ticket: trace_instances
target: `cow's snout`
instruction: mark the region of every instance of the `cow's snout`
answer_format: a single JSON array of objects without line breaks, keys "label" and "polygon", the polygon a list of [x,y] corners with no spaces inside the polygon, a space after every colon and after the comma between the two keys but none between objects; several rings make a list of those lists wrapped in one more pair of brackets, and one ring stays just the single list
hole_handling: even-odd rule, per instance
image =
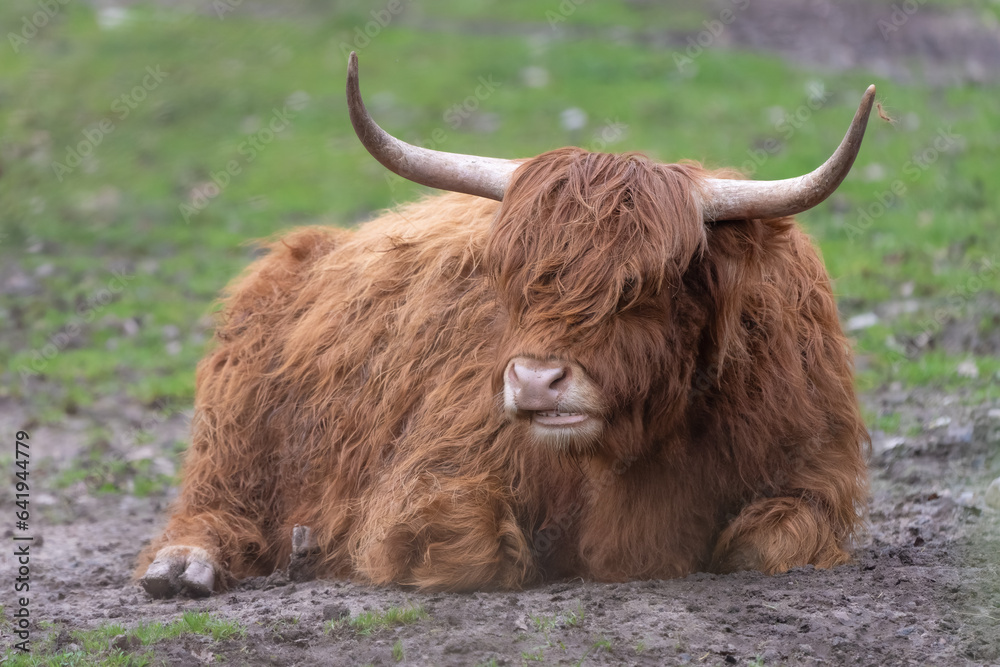
[{"label": "cow's snout", "polygon": [[544,411],[556,409],[562,395],[570,388],[572,381],[571,371],[569,367],[557,362],[544,362],[522,358],[515,358],[508,365],[505,382],[518,409],[530,411]]},{"label": "cow's snout", "polygon": [[602,430],[602,405],[599,392],[583,368],[573,361],[544,361],[529,357],[519,356],[509,360],[504,373],[504,410],[509,420],[526,420],[535,439],[555,449],[585,449],[598,438]]}]

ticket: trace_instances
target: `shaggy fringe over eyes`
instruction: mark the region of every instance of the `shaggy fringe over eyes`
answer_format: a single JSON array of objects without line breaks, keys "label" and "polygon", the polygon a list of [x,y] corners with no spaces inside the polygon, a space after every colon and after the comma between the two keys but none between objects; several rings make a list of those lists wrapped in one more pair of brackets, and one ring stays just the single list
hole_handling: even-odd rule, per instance
[{"label": "shaggy fringe over eyes", "polygon": [[690,261],[704,252],[706,237],[698,202],[692,195],[703,172],[692,165],[659,165],[640,154],[594,154],[574,147],[548,152],[524,164],[515,174],[490,232],[485,261],[499,294],[513,314],[528,308],[542,320],[565,320],[576,326],[595,325],[669,286],[677,286]]}]

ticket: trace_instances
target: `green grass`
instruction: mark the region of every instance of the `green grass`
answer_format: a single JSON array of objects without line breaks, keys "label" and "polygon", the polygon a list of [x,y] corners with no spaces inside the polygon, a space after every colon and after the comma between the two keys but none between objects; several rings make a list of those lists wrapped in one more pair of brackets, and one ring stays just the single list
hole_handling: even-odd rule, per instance
[{"label": "green grass", "polygon": [[[584,664],[587,658],[592,654],[599,651],[611,651],[613,647],[612,642],[603,636],[601,636],[591,644],[579,660],[575,663],[576,667],[579,667]],[[636,649],[637,654],[639,652],[638,645]]]},{"label": "green grass", "polygon": [[567,627],[581,627],[586,617],[585,612],[582,606],[582,603],[579,603],[576,609],[564,614],[564,622]]},{"label": "green grass", "polygon": [[533,615],[530,617],[536,631],[546,633],[552,629],[555,628],[558,622],[558,617],[554,615],[549,616],[541,615]]},{"label": "green grass", "polygon": [[[68,2],[38,35],[0,60],[0,211],[0,265],[24,275],[25,290],[0,292],[0,392],[30,397],[42,422],[91,404],[100,396],[124,394],[149,404],[190,405],[196,365],[210,336],[213,301],[255,256],[249,241],[306,223],[349,225],[425,191],[388,175],[360,146],[349,127],[343,93],[344,53],[370,19],[371,5],[354,1],[320,11],[314,3],[293,4],[286,18],[262,20],[249,9],[218,17],[143,5],[129,9],[127,28],[103,29],[88,4]],[[863,71],[815,73],[767,55],[707,48],[685,72],[675,66],[675,49],[608,39],[597,27],[697,29],[709,14],[692,0],[672,4],[624,2],[582,3],[555,26],[556,41],[541,43],[518,25],[546,26],[559,3],[480,1],[432,4],[394,18],[360,52],[363,89],[378,122],[405,140],[422,142],[441,130],[438,149],[504,157],[526,157],[569,143],[615,151],[641,150],[662,161],[696,159],[710,166],[748,166],[759,179],[781,178],[811,170],[836,147],[866,85],[874,82],[895,126],[873,118],[856,166],[834,198],[799,218],[821,247],[846,316],[908,292],[932,306],[980,281],[983,294],[1000,292],[1000,275],[982,273],[982,261],[1000,257],[1000,160],[1000,92],[994,84],[932,87],[892,82]],[[977,395],[990,396],[996,362],[982,357],[977,381],[952,377],[957,360],[929,353],[914,359],[896,359],[883,329],[859,334],[858,353],[872,361],[860,380],[866,389],[897,380],[909,386],[972,386]],[[479,113],[496,115],[495,129],[478,132],[470,122],[453,129],[445,113],[474,93],[481,76],[501,84],[479,104]],[[239,148],[283,109],[292,111],[288,125],[250,158]],[[2,24],[15,26],[38,8],[29,0],[15,0],[0,7]],[[143,84],[149,66],[161,76],[125,116],[120,99]],[[589,124],[577,133],[562,129],[559,113],[572,106],[585,109]],[[229,183],[186,220],[184,210],[212,180]],[[995,14],[997,5],[980,0],[938,0],[937,5]],[[67,163],[82,142],[89,156],[69,173],[55,174],[53,162]],[[548,71],[548,86],[533,89],[521,74],[529,66]],[[447,27],[472,23],[507,25],[507,29],[477,34]],[[808,106],[818,80],[828,94],[815,110]],[[753,150],[771,138],[778,148],[761,161]],[[601,139],[609,124],[625,128],[612,144]],[[868,223],[863,213],[881,200],[887,205]],[[86,147],[103,121],[114,129]],[[240,173],[222,177],[233,160]],[[903,196],[891,195],[894,183],[906,189]]]},{"label": "green grass", "polygon": [[613,645],[611,641],[603,637],[602,637],[594,642],[593,647],[598,650],[605,650],[610,651]]},{"label": "green grass", "polygon": [[270,625],[270,630],[279,636],[286,628],[293,628],[299,625],[301,619],[297,616],[292,617],[280,617]]},{"label": "green grass", "polygon": [[900,428],[901,416],[898,412],[890,412],[880,414],[876,416],[867,414],[865,416],[865,422],[873,429],[877,429],[890,434],[897,432]]},{"label": "green grass", "polygon": [[545,24],[557,30],[567,31],[587,27],[641,29],[650,25],[669,25],[676,30],[700,28],[705,15],[697,2],[690,0],[668,3],[605,3],[574,0],[541,3],[531,0],[474,0],[468,2],[431,4],[424,9],[427,18],[452,22],[483,22],[487,16],[490,24],[516,23],[522,25]]},{"label": "green grass", "polygon": [[527,662],[540,662],[544,660],[544,647],[540,647],[533,651],[523,651],[521,654],[522,661]]},{"label": "green grass", "polygon": [[430,617],[421,605],[408,604],[402,607],[392,606],[383,611],[364,611],[353,617],[332,620],[327,623],[327,632],[339,629],[346,626],[352,628],[358,636],[371,636],[389,628],[412,624]]},{"label": "green grass", "polygon": [[[963,388],[971,391],[972,400],[989,400],[1000,398],[1000,360],[994,356],[962,354],[953,354],[941,349],[927,349],[915,351],[907,346],[907,341],[913,340],[922,329],[910,320],[905,320],[889,325],[876,325],[857,334],[857,354],[864,358],[867,367],[858,374],[858,384],[863,389],[871,389],[890,382],[900,382],[904,387],[924,386],[950,392]],[[973,378],[960,372],[963,364],[974,363],[977,375]]]},{"label": "green grass", "polygon": [[[533,614],[528,617],[535,632],[543,635],[544,643],[535,647],[529,651],[522,651],[521,656],[523,662],[536,661],[545,661],[545,649],[559,649],[565,654],[568,650],[566,644],[561,640],[553,636],[553,631],[557,629],[576,629],[582,627],[586,617],[582,603],[578,603],[576,609],[562,614]],[[527,633],[516,637],[519,642],[528,638]],[[593,650],[591,646],[584,655],[584,659]]]},{"label": "green grass", "polygon": [[547,636],[550,631],[559,626],[568,627],[581,627],[586,617],[585,611],[582,605],[578,603],[576,609],[567,612],[561,615],[557,614],[547,615],[530,615],[529,618],[536,631],[544,634]]},{"label": "green grass", "polygon": [[[65,489],[81,484],[88,493],[106,494],[111,493],[129,493],[138,497],[143,497],[163,492],[177,481],[175,476],[156,471],[153,459],[126,460],[113,450],[109,441],[110,433],[103,429],[96,429],[88,434],[88,442],[82,453],[53,475],[50,484],[57,489]],[[176,445],[172,454],[177,455],[180,449]]]},{"label": "green grass", "polygon": [[207,635],[217,642],[246,637],[246,630],[238,622],[218,617],[206,612],[185,612],[182,616],[169,623],[154,622],[142,623],[130,628],[120,623],[109,623],[88,631],[75,631],[71,633],[72,641],[78,648],[72,651],[56,650],[53,642],[58,632],[58,627],[51,627],[45,638],[32,644],[32,651],[26,654],[7,649],[1,662],[9,667],[34,667],[44,665],[104,665],[138,667],[154,664],[155,656],[151,650],[140,653],[138,648],[129,652],[110,648],[109,644],[114,638],[124,635],[131,645],[139,647],[150,647],[161,641],[189,634]]}]

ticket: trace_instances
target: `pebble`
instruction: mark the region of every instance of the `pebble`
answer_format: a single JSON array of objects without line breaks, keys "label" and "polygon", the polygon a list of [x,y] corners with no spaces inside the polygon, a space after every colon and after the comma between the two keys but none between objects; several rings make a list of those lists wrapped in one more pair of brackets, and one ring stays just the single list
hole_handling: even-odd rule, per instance
[{"label": "pebble", "polygon": [[779,662],[783,656],[776,649],[772,648],[768,648],[761,656],[765,664],[770,664]]},{"label": "pebble", "polygon": [[875,325],[879,322],[879,317],[874,313],[870,312],[852,316],[854,317],[849,318],[845,324],[845,330],[852,331],[869,328]]},{"label": "pebble", "polygon": [[998,477],[989,484],[985,492],[984,497],[985,503],[989,506],[995,509],[1000,509],[1000,477]]},{"label": "pebble", "polygon": [[530,66],[521,70],[521,77],[526,86],[533,88],[544,88],[549,84],[550,78],[548,70],[544,68],[536,66]]},{"label": "pebble", "polygon": [[944,416],[933,420],[927,426],[928,429],[933,429],[938,428],[949,425],[951,422],[951,418]]},{"label": "pebble", "polygon": [[[902,315],[917,312],[920,308],[920,302],[912,299],[908,299],[901,301],[888,302],[882,305],[880,311],[883,316],[889,319],[895,319]],[[910,283],[911,289],[912,291],[912,283]]]},{"label": "pebble", "polygon": [[571,107],[562,111],[560,115],[560,120],[563,128],[569,131],[576,131],[585,127],[588,119],[586,112],[579,108],[575,107]]},{"label": "pebble", "polygon": [[888,451],[906,443],[905,438],[901,437],[892,437],[880,442],[882,443],[876,447],[882,451]]},{"label": "pebble", "polygon": [[958,365],[957,370],[957,374],[961,377],[972,379],[978,378],[979,374],[979,370],[977,365],[974,360],[965,360]]},{"label": "pebble", "polygon": [[863,170],[863,175],[866,181],[871,182],[880,181],[885,178],[886,170],[882,164],[878,163],[873,163],[866,166]]}]

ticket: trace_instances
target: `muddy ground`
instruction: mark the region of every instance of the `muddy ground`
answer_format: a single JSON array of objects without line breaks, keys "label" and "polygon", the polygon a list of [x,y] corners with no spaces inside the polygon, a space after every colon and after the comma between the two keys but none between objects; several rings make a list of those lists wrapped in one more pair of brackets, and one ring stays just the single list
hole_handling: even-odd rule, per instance
[{"label": "muddy ground", "polygon": [[[98,427],[110,431],[103,457],[121,460],[152,459],[154,467],[166,474],[173,472],[172,448],[185,440],[189,414],[166,413],[117,398],[106,399],[52,426],[37,426],[25,401],[0,398],[0,432],[8,442],[19,429],[30,431],[32,448],[31,609],[35,644],[49,636],[57,648],[73,648],[72,632],[105,624],[174,619],[187,610],[205,610],[240,621],[247,629],[246,637],[218,642],[192,634],[153,645],[156,660],[175,666],[213,662],[258,665],[396,664],[392,648],[399,639],[404,653],[400,664],[472,665],[481,663],[618,665],[705,664],[1000,665],[1000,510],[987,503],[987,485],[1000,475],[1000,402],[978,403],[963,392],[947,394],[887,387],[862,397],[871,414],[901,414],[891,432],[873,431],[871,526],[852,563],[828,572],[805,568],[772,578],[753,572],[724,576],[699,574],[680,580],[606,585],[571,580],[517,593],[426,594],[325,581],[291,583],[283,573],[244,582],[231,592],[203,600],[151,600],[129,579],[136,554],[162,523],[172,491],[135,494],[94,494],[82,480],[60,489],[47,485],[93,447],[86,434]],[[727,39],[742,47],[770,48],[813,65],[885,68],[903,78],[911,77],[913,60],[931,53],[934,80],[980,80],[995,75],[996,34],[962,12],[926,33],[935,10],[922,10],[898,38],[870,40],[877,11],[848,3],[861,18],[844,17],[837,3],[801,3],[819,18],[799,21],[817,30],[793,31],[776,27],[762,1]],[[408,604],[421,604],[429,617],[413,624],[361,637],[347,625],[328,631],[328,620]],[[2,550],[2,572],[16,569],[11,549]],[[812,35],[806,42],[767,36],[776,29],[782,35]],[[9,625],[0,625],[2,644],[12,644]]]},{"label": "muddy ground", "polygon": [[[218,642],[193,634],[154,644],[155,659],[174,666],[217,661],[248,665],[396,664],[391,647],[400,640],[406,665],[531,664],[646,665],[673,664],[757,664],[1000,665],[1000,511],[985,500],[989,482],[1000,474],[1000,403],[970,406],[958,396],[887,389],[864,398],[869,410],[901,414],[897,432],[875,432],[870,534],[857,550],[855,563],[829,571],[806,568],[773,577],[751,572],[725,576],[697,574],[681,580],[602,584],[574,580],[514,593],[426,594],[327,581],[290,582],[284,572],[244,582],[231,592],[203,600],[151,600],[129,578],[136,554],[161,524],[171,491],[138,498],[130,494],[87,494],[83,481],[61,490],[33,487],[31,591],[35,642],[52,633],[56,647],[72,648],[71,630],[92,628],[104,623],[172,620],[187,610],[205,610],[240,621],[247,629],[246,637]],[[21,423],[21,406],[10,400],[0,404],[0,431],[9,434],[29,426],[33,466],[41,475],[54,475],[80,452],[88,425],[96,423],[113,431],[107,457],[135,457],[137,429],[145,432],[145,453],[168,450],[184,435],[188,417],[110,401],[76,415],[57,428]],[[359,637],[348,625],[329,631],[327,620],[409,604],[421,604],[429,617],[410,625]],[[14,572],[13,556],[3,551],[3,572]],[[156,463],[168,470],[171,460],[164,456]]]}]

